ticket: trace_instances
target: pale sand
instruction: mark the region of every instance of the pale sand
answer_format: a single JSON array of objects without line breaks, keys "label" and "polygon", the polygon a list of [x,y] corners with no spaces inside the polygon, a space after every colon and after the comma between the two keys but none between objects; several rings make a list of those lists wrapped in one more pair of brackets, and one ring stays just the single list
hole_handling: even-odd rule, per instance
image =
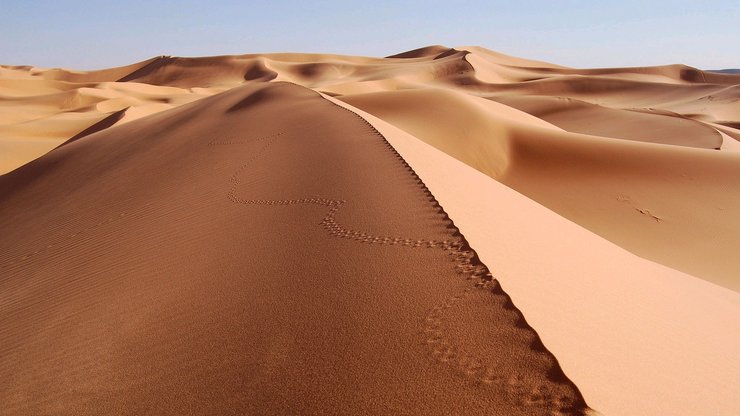
[{"label": "pale sand", "polygon": [[606,415],[740,415],[740,405],[735,395],[740,389],[740,362],[736,359],[740,338],[740,294],[638,257],[555,214],[525,197],[372,115],[360,112],[384,135],[421,177],[516,303],[559,361],[566,374],[578,385],[592,408]]},{"label": "pale sand", "polygon": [[516,415],[583,414],[588,410],[582,396],[475,254],[425,186],[385,139],[365,120],[303,87],[281,83],[246,85],[183,107],[79,138],[0,178],[0,226],[5,232],[0,254],[0,401],[8,414],[479,414]]},{"label": "pale sand", "polygon": [[[620,140],[568,132],[538,119],[500,104],[447,89],[418,89],[344,96],[338,98],[385,120],[606,238],[640,255],[733,289],[740,290],[740,262],[737,255],[740,239],[740,193],[730,191],[740,188],[740,154],[681,146],[668,146],[634,140]],[[726,135],[713,130],[718,146]],[[702,131],[686,140],[702,139]],[[653,119],[674,119],[660,114]]]},{"label": "pale sand", "polygon": [[[507,329],[507,316],[457,294],[432,309],[455,317],[442,320],[432,311],[430,331],[452,334],[459,342],[453,348],[446,337],[427,337],[432,357],[455,376],[426,373],[428,382],[453,393],[443,402],[415,397],[413,405],[384,388],[383,367],[362,360],[383,355],[371,345],[367,356],[341,358],[354,369],[338,373],[351,378],[360,370],[373,374],[364,385],[370,396],[393,397],[384,404],[369,403],[339,387],[316,391],[302,381],[330,374],[322,361],[301,367],[315,370],[271,384],[298,391],[295,395],[251,385],[243,391],[275,399],[283,410],[297,409],[296,398],[339,397],[338,401],[309,405],[307,412],[347,409],[408,409],[461,411],[477,405],[538,415],[537,406],[562,407],[584,395],[586,403],[607,414],[738,414],[738,365],[731,360],[738,349],[738,295],[704,281],[740,290],[740,165],[740,76],[706,72],[680,65],[638,68],[576,69],[504,55],[480,48],[431,46],[384,59],[320,54],[272,54],[193,58],[160,57],[124,67],[95,71],[0,66],[0,173],[11,171],[66,142],[60,149],[1,178],[0,208],[6,209],[2,258],[15,274],[3,281],[16,291],[0,293],[0,305],[27,315],[27,327],[6,319],[8,339],[36,339],[12,347],[25,361],[13,368],[13,355],[4,361],[16,409],[53,411],[91,409],[103,394],[102,405],[132,407],[177,392],[157,409],[201,406],[219,393],[222,409],[237,409],[244,398],[223,386],[226,379],[267,358],[270,347],[249,353],[232,369],[213,375],[205,367],[226,369],[231,352],[242,351],[243,343],[205,346],[209,333],[231,339],[240,331],[235,310],[254,300],[227,279],[244,268],[294,264],[296,273],[325,276],[326,267],[350,268],[361,276],[371,264],[328,257],[316,268],[297,265],[313,252],[304,245],[317,236],[284,232],[269,240],[282,256],[269,262],[253,261],[265,251],[248,242],[240,251],[231,246],[251,241],[262,226],[282,224],[284,216],[234,226],[230,209],[201,196],[220,187],[218,180],[235,162],[214,159],[210,167],[187,147],[204,139],[197,132],[213,136],[209,150],[227,157],[246,158],[234,149],[265,124],[278,126],[290,119],[292,94],[277,97],[278,114],[231,123],[228,114],[197,105],[166,111],[251,82],[288,81],[311,88],[370,112],[405,132],[372,118],[432,189],[492,270],[545,343],[514,349],[516,356],[535,358],[534,370],[552,365],[551,350],[564,368],[561,388],[538,387],[536,371],[522,378],[499,345],[484,342],[492,337],[517,342]],[[373,162],[347,176],[358,185],[326,183],[327,190],[343,189],[361,196],[391,191],[394,201],[403,195]],[[308,189],[334,162],[306,172],[273,168],[249,177],[250,185],[283,181],[269,186]],[[327,321],[357,329],[352,316],[364,316],[368,310],[337,299],[358,299],[357,289],[376,294],[371,287],[341,284],[331,299],[317,287],[307,292],[351,314]],[[416,312],[435,296],[391,286],[361,305],[391,309],[403,297]],[[446,274],[430,260],[417,261],[382,250],[372,258],[409,268],[403,275]],[[258,308],[251,329],[271,333],[290,331],[296,312],[287,309],[278,322]],[[389,223],[377,220],[369,203],[358,217],[367,229],[381,224],[434,230],[423,214]],[[316,113],[331,121],[299,133],[305,137],[349,132],[330,110]],[[167,361],[154,366],[173,380],[152,379],[151,363],[167,353],[193,363],[188,369]],[[323,196],[287,205],[311,206],[300,221],[321,217]],[[477,396],[489,368],[505,368],[505,377],[489,378],[492,394]],[[301,305],[305,287],[281,293],[270,283],[261,294],[282,293]],[[171,332],[193,330],[181,321],[203,322],[225,318],[212,328],[197,326],[188,337]],[[418,200],[386,211],[385,215],[423,209]],[[100,368],[105,351],[116,351],[117,367]],[[60,379],[80,388],[72,400],[61,391]],[[323,314],[312,302],[301,309],[309,320]],[[184,381],[196,373],[213,384],[206,388]],[[396,328],[390,318],[381,323],[408,336],[412,320]],[[175,274],[187,285],[174,291],[165,280]],[[321,344],[339,348],[347,340],[337,334]],[[470,350],[496,363],[484,365],[470,357]],[[111,394],[119,387],[131,392],[130,401]],[[132,356],[142,359],[138,367],[122,367]],[[442,155],[428,143],[485,175]],[[77,339],[48,336],[64,330]],[[531,339],[533,333],[525,323],[520,334]],[[470,318],[492,313],[486,324]],[[384,309],[372,323],[388,318]],[[416,380],[397,391],[417,388]],[[301,331],[300,342],[315,339]],[[466,377],[476,387],[458,385]],[[448,287],[423,288],[444,293]],[[85,323],[75,331],[68,322]],[[673,269],[641,259],[623,249]],[[383,186],[367,186],[379,178]]]},{"label": "pale sand", "polygon": [[[740,261],[734,253],[739,244],[740,204],[737,194],[726,190],[738,188],[740,101],[740,75],[710,73],[681,65],[629,68],[574,69],[543,62],[508,56],[477,47],[448,48],[433,45],[386,59],[322,54],[270,54],[191,58],[159,57],[128,66],[92,72],[26,67],[0,67],[0,172],[10,170],[38,156],[117,111],[126,110],[120,124],[217,93],[249,81],[289,81],[336,96],[385,119],[615,243],[638,255],[736,290],[740,289]],[[585,139],[592,150],[583,156],[602,170],[595,176],[592,169],[570,169],[583,158],[569,151],[585,140],[582,135],[622,139],[615,146]],[[715,152],[643,150],[625,144],[625,139],[703,149],[720,149],[731,156]],[[551,141],[532,128],[544,123],[576,134],[555,134]],[[546,156],[559,171],[541,175],[534,149]],[[656,161],[633,165],[630,148],[641,154],[656,154]],[[568,154],[550,160],[552,146],[565,146]],[[483,110],[480,98],[505,104]],[[531,114],[528,121],[511,111],[515,108]],[[415,95],[424,98],[421,102],[407,99],[401,109],[402,98]],[[436,110],[440,117],[428,118],[432,101]],[[369,93],[388,93],[384,98],[365,96]],[[664,176],[662,172],[665,166],[673,167]],[[571,179],[552,182],[553,177]],[[674,154],[684,155],[674,163]]]}]

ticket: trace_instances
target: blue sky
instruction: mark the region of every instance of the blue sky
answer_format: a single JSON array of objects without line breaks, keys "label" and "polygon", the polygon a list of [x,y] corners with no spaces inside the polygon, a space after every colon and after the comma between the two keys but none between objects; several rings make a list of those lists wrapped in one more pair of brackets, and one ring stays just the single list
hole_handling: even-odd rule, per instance
[{"label": "blue sky", "polygon": [[88,69],[123,65],[158,55],[196,56],[269,52],[319,52],[382,56],[433,44],[452,46],[476,45],[513,55],[578,67],[632,66],[683,63],[707,69],[740,68],[740,1],[627,0],[617,1],[516,1],[367,1],[357,2],[333,0],[295,1],[93,1],[3,0],[0,4],[0,63]]}]

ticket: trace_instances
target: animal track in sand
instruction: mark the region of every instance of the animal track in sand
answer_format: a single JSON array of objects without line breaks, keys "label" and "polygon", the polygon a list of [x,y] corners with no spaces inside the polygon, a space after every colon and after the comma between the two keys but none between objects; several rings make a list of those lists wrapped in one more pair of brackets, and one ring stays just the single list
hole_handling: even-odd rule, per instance
[{"label": "animal track in sand", "polygon": [[[434,240],[413,238],[398,236],[378,235],[348,228],[338,222],[335,218],[341,207],[348,202],[343,199],[333,199],[316,197],[288,199],[248,199],[237,196],[237,189],[240,184],[240,176],[252,163],[263,155],[284,133],[283,131],[252,139],[221,141],[213,140],[208,144],[247,144],[262,141],[267,142],[251,155],[234,173],[230,178],[231,186],[227,194],[227,198],[234,203],[245,205],[289,205],[310,204],[328,207],[327,213],[319,224],[333,237],[352,239],[363,243],[406,246],[414,248],[418,247],[439,248],[447,251],[456,263],[456,270],[460,273],[468,275],[468,279],[492,280],[492,276],[485,265],[479,262],[474,252],[467,247],[467,243],[459,236],[457,241],[451,239],[445,240]],[[428,199],[444,217],[448,223],[448,228],[458,231],[452,222],[417,175],[380,133],[362,117],[342,107],[338,107],[350,112],[365,122],[403,164],[413,177]]]},{"label": "animal track in sand", "polygon": [[[316,197],[285,199],[246,199],[237,194],[241,179],[250,166],[287,133],[281,131],[254,139],[233,137],[211,140],[206,146],[242,145],[253,144],[260,147],[232,173],[227,199],[235,204],[272,206],[309,204],[325,207],[326,213],[317,224],[331,236],[368,244],[395,245],[413,249],[417,248],[440,249],[449,257],[458,273],[473,282],[463,292],[446,300],[419,319],[421,326],[419,343],[425,342],[434,361],[450,367],[461,375],[476,381],[481,387],[490,386],[516,396],[525,403],[556,403],[557,398],[549,396],[545,386],[532,392],[524,391],[527,385],[519,376],[501,372],[491,365],[491,360],[466,350],[464,338],[455,337],[455,327],[459,325],[457,320],[450,317],[450,313],[467,301],[472,293],[484,293],[478,290],[489,291],[497,284],[488,270],[480,261],[431,193],[412,169],[381,134],[365,119],[349,110],[337,105],[361,119],[403,166],[430,203],[445,220],[450,238],[440,239],[423,239],[406,236],[380,235],[354,229],[337,221],[337,213],[349,205],[347,200]],[[102,220],[76,231],[70,231],[59,239],[36,250],[0,266],[6,268],[20,261],[27,260],[57,246],[66,246],[71,239],[78,239],[122,218],[128,217],[140,210],[134,210],[110,215]]]},{"label": "animal track in sand", "polygon": [[[348,239],[368,244],[394,245],[412,248],[426,248],[443,250],[455,264],[455,270],[472,283],[460,293],[444,301],[429,311],[421,320],[420,342],[426,345],[433,360],[450,367],[462,377],[472,380],[480,386],[494,389],[511,398],[524,407],[546,408],[552,415],[569,414],[581,405],[577,400],[569,396],[567,390],[558,388],[560,374],[554,373],[555,378],[548,377],[549,382],[542,382],[533,387],[524,374],[508,374],[495,366],[495,361],[466,350],[465,340],[455,333],[459,327],[450,316],[465,308],[459,309],[472,294],[484,294],[492,296],[517,314],[516,326],[531,332],[533,341],[529,348],[537,352],[546,351],[538,336],[530,327],[486,267],[480,260],[424,183],[381,133],[365,119],[353,111],[327,100],[334,105],[352,114],[365,124],[370,132],[375,135],[403,166],[431,204],[444,219],[451,235],[450,239],[434,240],[398,236],[380,235],[354,229],[337,221],[337,213],[348,203],[346,199],[317,197],[285,199],[250,199],[237,195],[241,176],[252,163],[266,153],[276,141],[285,135],[281,132],[249,140],[228,140],[232,144],[265,141],[231,176],[227,197],[231,202],[244,205],[280,206],[310,204],[327,207],[326,213],[318,224],[332,237]],[[553,361],[550,370],[559,369],[557,361]]]},{"label": "animal track in sand", "polygon": [[[481,386],[487,386],[517,400],[519,405],[524,407],[531,406],[548,407],[553,415],[571,414],[571,409],[579,405],[565,392],[555,390],[550,383],[542,383],[533,387],[526,380],[526,374],[504,373],[496,367],[495,360],[486,360],[466,349],[466,343],[453,334],[459,330],[465,331],[467,336],[476,337],[475,329],[461,329],[456,327],[455,318],[459,319],[462,309],[463,304],[479,301],[484,298],[478,297],[482,292],[487,296],[500,297],[499,301],[508,302],[508,297],[501,291],[497,281],[492,281],[479,281],[472,287],[468,287],[458,294],[447,299],[433,308],[424,318],[423,328],[424,342],[431,350],[432,357],[439,362],[451,366],[455,372]],[[480,339],[490,339],[492,337],[481,334]],[[513,303],[506,309],[513,309]],[[536,346],[531,348],[537,350]]]},{"label": "animal track in sand", "polygon": [[514,398],[523,406],[539,406],[553,409],[553,414],[560,414],[558,409],[570,409],[575,404],[565,395],[559,394],[546,384],[531,388],[520,374],[505,374],[495,367],[492,361],[466,350],[464,342],[454,335],[454,324],[449,317],[449,312],[458,307],[472,294],[483,290],[492,296],[497,296],[494,290],[498,285],[486,267],[478,259],[474,251],[468,247],[463,237],[457,234],[457,229],[423,183],[379,132],[378,135],[414,178],[429,200],[447,220],[453,238],[442,240],[435,240],[373,234],[368,232],[353,229],[336,221],[336,215],[348,201],[344,199],[335,199],[316,197],[285,199],[249,199],[237,195],[241,175],[281,137],[286,136],[281,132],[255,139],[238,141],[245,144],[266,140],[230,177],[231,185],[226,196],[231,202],[244,205],[281,206],[310,204],[327,207],[326,213],[319,224],[331,237],[348,239],[367,244],[396,245],[401,247],[440,249],[450,256],[457,272],[474,283],[458,294],[447,299],[432,309],[423,317],[420,335],[428,348],[431,356],[438,363],[449,366],[462,377],[471,379],[480,386],[492,388]]}]

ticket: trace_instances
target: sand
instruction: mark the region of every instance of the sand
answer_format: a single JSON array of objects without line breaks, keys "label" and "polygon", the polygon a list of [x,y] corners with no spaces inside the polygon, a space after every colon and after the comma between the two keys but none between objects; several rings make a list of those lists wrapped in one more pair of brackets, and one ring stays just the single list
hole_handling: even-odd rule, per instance
[{"label": "sand", "polygon": [[467,239],[526,316],[568,375],[580,388],[592,408],[609,415],[656,415],[737,414],[740,406],[733,398],[740,387],[740,364],[735,356],[738,344],[740,297],[737,293],[636,256],[563,218],[481,173],[369,114],[360,113],[369,119],[411,165],[465,234]]},{"label": "sand", "polygon": [[[163,56],[123,67],[90,72],[30,67],[0,67],[0,172],[6,172],[37,157],[96,123],[108,123],[116,112],[125,111],[117,125],[218,93],[246,82],[290,81],[338,98],[391,123],[594,232],[640,256],[735,290],[740,290],[740,261],[730,261],[740,243],[740,202],[738,194],[725,191],[740,186],[739,75],[708,72],[681,65],[626,68],[576,69],[543,62],[508,56],[478,47],[450,48],[438,45],[398,54],[385,59],[354,56],[287,53],[190,58]],[[558,171],[543,173],[536,153],[546,155]],[[680,146],[684,150],[671,150],[667,147],[635,147],[631,142]],[[540,132],[536,127],[545,125],[558,128],[566,133]],[[579,170],[582,159],[600,168],[597,176],[591,167]],[[635,159],[634,152],[653,156]],[[567,148],[565,157],[557,155],[562,147]]]},{"label": "sand", "polygon": [[532,330],[412,170],[375,129],[358,116],[295,84],[250,84],[188,106],[77,139],[2,178],[0,214],[11,245],[3,247],[2,314],[1,400],[10,414],[148,413],[289,414],[532,414],[585,412],[585,401]]},{"label": "sand", "polygon": [[0,398],[9,414],[353,414],[715,414],[738,415],[738,314],[740,307],[740,161],[740,75],[708,72],[685,66],[579,69],[505,55],[478,47],[452,48],[436,45],[383,58],[286,53],[190,58],[162,56],[123,67],[92,71],[0,65],[0,347]]}]

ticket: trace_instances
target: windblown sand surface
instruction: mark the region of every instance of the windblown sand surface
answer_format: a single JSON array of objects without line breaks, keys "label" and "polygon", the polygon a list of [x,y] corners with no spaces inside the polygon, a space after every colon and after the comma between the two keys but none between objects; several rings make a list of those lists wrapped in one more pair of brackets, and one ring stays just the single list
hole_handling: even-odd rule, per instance
[{"label": "windblown sand surface", "polygon": [[584,399],[469,247],[425,187],[377,131],[361,118],[302,87],[283,83],[248,85],[180,109],[79,139],[2,178],[4,244],[2,292],[2,402],[9,413],[47,414],[54,413],[339,414],[543,414],[549,412],[581,413]]},{"label": "windblown sand surface", "polygon": [[124,67],[95,71],[0,66],[0,278],[0,402],[7,403],[0,414],[264,414],[580,414],[594,409],[605,414],[739,414],[740,303],[740,75],[707,72],[680,65],[641,68],[577,69],[507,56],[476,47],[454,49],[435,45],[386,58],[306,54],[273,54],[194,58],[160,57]]},{"label": "windblown sand surface", "polygon": [[373,123],[416,171],[476,249],[483,263],[492,265],[496,276],[551,351],[555,353],[564,371],[577,385],[592,407],[611,415],[670,415],[736,414],[740,406],[734,398],[739,388],[740,362],[736,358],[740,330],[737,293],[638,257],[574,224],[477,171],[370,115],[362,114]]}]

